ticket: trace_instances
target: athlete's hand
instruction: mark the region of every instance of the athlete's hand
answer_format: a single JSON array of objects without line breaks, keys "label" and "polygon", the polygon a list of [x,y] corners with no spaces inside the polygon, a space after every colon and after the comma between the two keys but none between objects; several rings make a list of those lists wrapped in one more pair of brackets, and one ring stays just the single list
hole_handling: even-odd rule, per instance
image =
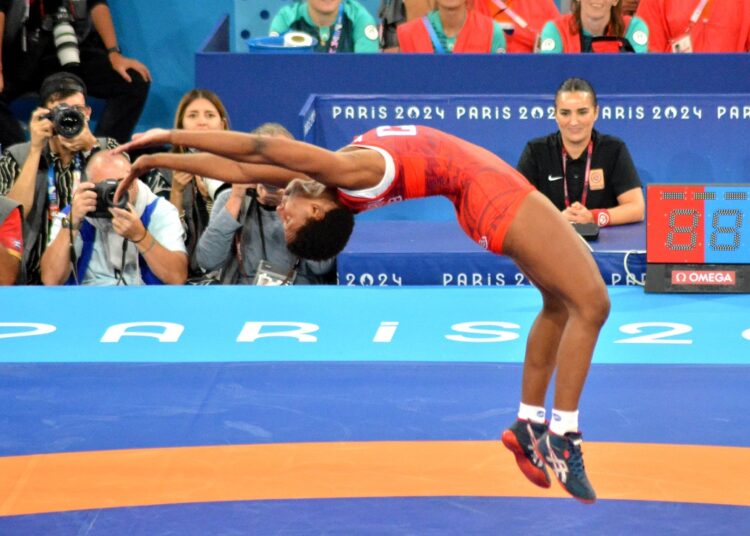
[{"label": "athlete's hand", "polygon": [[164,145],[171,142],[171,130],[155,128],[142,133],[134,134],[131,141],[117,147],[112,151],[116,154],[127,152],[133,149]]},{"label": "athlete's hand", "polygon": [[[154,168],[152,163],[151,155],[142,155],[132,164],[129,175],[119,182],[113,200],[115,204],[119,201],[122,192],[126,191],[135,180],[146,172]],[[118,149],[122,147],[121,145]]]}]

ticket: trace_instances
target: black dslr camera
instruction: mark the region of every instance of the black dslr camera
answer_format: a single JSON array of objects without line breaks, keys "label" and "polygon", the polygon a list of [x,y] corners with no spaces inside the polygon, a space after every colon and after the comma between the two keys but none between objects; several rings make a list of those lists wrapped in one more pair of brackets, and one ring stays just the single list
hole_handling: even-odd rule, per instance
[{"label": "black dslr camera", "polygon": [[86,120],[85,116],[78,108],[62,103],[51,110],[44,118],[52,121],[55,133],[67,138],[73,138],[79,134],[83,129]]},{"label": "black dslr camera", "polygon": [[119,181],[115,179],[107,179],[96,184],[93,190],[96,194],[96,208],[93,212],[89,212],[87,216],[93,218],[111,219],[112,215],[108,210],[113,207],[126,209],[129,202],[128,192],[124,191],[116,204],[114,202],[114,195],[118,185]]}]

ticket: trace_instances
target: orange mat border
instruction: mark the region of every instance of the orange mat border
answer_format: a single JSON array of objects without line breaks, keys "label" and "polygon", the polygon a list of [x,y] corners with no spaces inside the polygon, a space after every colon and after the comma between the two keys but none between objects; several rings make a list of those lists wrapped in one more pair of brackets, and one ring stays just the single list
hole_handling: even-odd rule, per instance
[{"label": "orange mat border", "polygon": [[[433,496],[568,497],[556,482],[549,491],[534,486],[523,479],[510,454],[496,441],[440,441],[432,442],[347,442],[264,444],[99,451],[0,457],[0,512],[1,516],[122,507],[188,503],[280,499]],[[601,499],[656,501],[750,506],[750,448],[735,447],[591,442],[583,444],[588,474]]]}]

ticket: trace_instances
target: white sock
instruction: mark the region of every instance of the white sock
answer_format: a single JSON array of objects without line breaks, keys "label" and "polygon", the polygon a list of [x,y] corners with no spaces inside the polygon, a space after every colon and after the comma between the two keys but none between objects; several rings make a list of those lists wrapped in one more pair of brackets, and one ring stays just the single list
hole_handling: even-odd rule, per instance
[{"label": "white sock", "polygon": [[569,432],[578,432],[578,421],[579,411],[563,411],[553,408],[552,411],[552,418],[549,428],[551,432],[557,435],[563,435]]},{"label": "white sock", "polygon": [[544,407],[538,406],[527,405],[520,402],[518,414],[518,419],[525,420],[536,423],[545,423],[546,412]]}]

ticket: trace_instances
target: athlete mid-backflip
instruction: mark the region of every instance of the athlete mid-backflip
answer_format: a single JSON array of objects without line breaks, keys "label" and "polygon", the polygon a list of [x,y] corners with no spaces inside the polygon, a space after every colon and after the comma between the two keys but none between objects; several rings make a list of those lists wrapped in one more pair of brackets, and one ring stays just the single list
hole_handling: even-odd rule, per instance
[{"label": "athlete mid-backflip", "polygon": [[[140,157],[119,190],[125,189],[130,181],[152,167],[166,167],[235,182],[258,182],[287,187],[278,211],[282,220],[289,250],[303,258],[328,259],[343,250],[354,226],[353,213],[406,199],[442,195],[453,201],[460,224],[472,239],[492,252],[509,256],[542,293],[543,306],[529,333],[523,370],[521,400],[517,421],[502,433],[502,443],[512,452],[522,473],[535,484],[545,488],[551,485],[546,463],[569,494],[584,502],[594,502],[596,495],[585,473],[578,422],[578,405],[599,333],[610,307],[606,286],[589,251],[557,209],[518,172],[489,151],[454,136],[423,126],[382,126],[356,137],[352,143],[335,152],[302,142],[227,131],[211,132],[154,129],[136,137],[116,151],[170,143],[200,150],[191,154],[159,153]],[[548,426],[544,407],[548,384],[556,370],[552,417]]]}]

